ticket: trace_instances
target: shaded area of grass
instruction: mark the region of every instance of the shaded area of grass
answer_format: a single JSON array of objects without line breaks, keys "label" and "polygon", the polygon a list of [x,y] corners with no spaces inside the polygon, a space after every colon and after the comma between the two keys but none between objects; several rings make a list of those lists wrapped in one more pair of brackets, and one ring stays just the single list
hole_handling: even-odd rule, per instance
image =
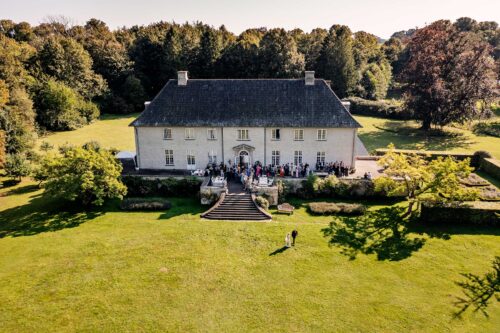
[{"label": "shaded area of grass", "polygon": [[385,147],[390,143],[394,143],[398,149],[405,149],[446,150],[453,152],[473,152],[479,150],[484,150],[489,151],[495,158],[500,158],[500,138],[481,135],[476,135],[469,130],[445,127],[443,131],[437,131],[425,132],[420,130],[418,122],[412,121],[400,121],[364,116],[355,116],[356,120],[364,127],[359,130],[359,136],[369,151]]},{"label": "shaded area of grass", "polygon": [[405,209],[402,207],[388,207],[371,212],[359,218],[351,218],[337,219],[330,223],[329,227],[322,229],[324,236],[329,238],[329,244],[332,246],[337,246],[342,249],[342,253],[348,256],[352,261],[359,253],[368,254],[376,254],[378,260],[383,260],[398,261],[410,257],[412,253],[419,250],[425,243],[425,239],[417,237],[410,237],[410,231],[408,227],[408,222],[403,216]]}]

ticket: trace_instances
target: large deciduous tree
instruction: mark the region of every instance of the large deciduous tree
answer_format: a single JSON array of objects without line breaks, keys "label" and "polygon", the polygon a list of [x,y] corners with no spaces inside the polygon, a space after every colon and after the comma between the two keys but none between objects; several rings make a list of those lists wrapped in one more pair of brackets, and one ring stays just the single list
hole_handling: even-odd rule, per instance
[{"label": "large deciduous tree", "polygon": [[46,75],[64,83],[73,89],[85,98],[90,99],[100,95],[106,91],[107,87],[106,81],[100,75],[95,73],[92,68],[93,63],[91,57],[81,44],[71,38],[63,37],[52,37],[47,40],[37,55],[37,60],[42,72],[38,74],[42,79]]},{"label": "large deciduous tree", "polygon": [[332,88],[340,98],[346,97],[354,91],[358,79],[353,52],[353,39],[351,30],[347,26],[335,25],[329,29],[328,35],[324,39],[321,51],[316,63],[316,68],[319,76],[331,81]]},{"label": "large deciduous tree", "polygon": [[469,166],[470,160],[457,161],[450,157],[443,158],[439,157],[430,161],[423,156],[414,153],[410,154],[400,153],[396,152],[393,145],[389,145],[389,151],[377,162],[385,168],[383,176],[375,180],[375,187],[376,191],[384,192],[391,196],[397,196],[406,195],[409,202],[408,214],[411,214],[415,205],[424,202],[431,202],[440,204],[444,203],[464,201],[477,199],[478,193],[476,190],[463,187],[460,180],[468,177],[473,169]]},{"label": "large deciduous tree", "polygon": [[72,130],[90,122],[98,117],[99,111],[96,105],[91,102],[85,100],[72,89],[63,83],[51,79],[44,84],[37,95],[36,104],[39,111],[37,117],[39,124],[48,129],[55,130]]},{"label": "large deciduous tree", "polygon": [[291,78],[301,76],[305,68],[304,56],[298,52],[297,46],[295,41],[284,29],[279,28],[275,29],[271,29],[265,34],[260,42],[259,57],[260,68],[259,75],[264,78]]},{"label": "large deciduous tree", "polygon": [[61,156],[49,154],[42,160],[41,167],[41,172],[44,176],[44,180],[43,185],[47,194],[54,197],[72,201],[77,201],[85,205],[102,205],[106,199],[121,198],[126,194],[127,190],[120,179],[120,174],[123,167],[108,150],[96,148],[89,144],[87,148],[77,148],[73,147],[65,150]]},{"label": "large deciduous tree", "polygon": [[[479,38],[477,34],[466,31],[461,31],[448,21],[438,21],[426,27],[418,30],[413,36],[408,46],[410,58],[403,73],[403,78],[406,84],[405,89],[405,103],[422,123],[422,129],[427,130],[433,125],[443,126],[453,122],[464,122],[477,117],[485,110],[479,107],[488,108],[490,99],[494,96],[495,80],[495,65],[491,55],[491,46]],[[486,103],[477,103],[484,100]]]}]

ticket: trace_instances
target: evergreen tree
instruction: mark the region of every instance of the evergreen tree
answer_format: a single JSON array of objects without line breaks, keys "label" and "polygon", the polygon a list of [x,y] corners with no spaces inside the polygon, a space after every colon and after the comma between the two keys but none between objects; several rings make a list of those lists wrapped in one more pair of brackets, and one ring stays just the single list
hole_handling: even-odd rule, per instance
[{"label": "evergreen tree", "polygon": [[353,52],[353,40],[351,31],[347,26],[334,25],[330,29],[323,43],[321,51],[317,61],[316,68],[319,76],[331,81],[332,88],[340,98],[344,98],[354,91],[358,80]]}]

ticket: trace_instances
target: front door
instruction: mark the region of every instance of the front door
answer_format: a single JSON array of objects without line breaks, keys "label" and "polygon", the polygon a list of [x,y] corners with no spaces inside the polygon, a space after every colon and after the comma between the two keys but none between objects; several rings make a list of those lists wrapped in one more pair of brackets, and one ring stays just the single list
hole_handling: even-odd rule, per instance
[{"label": "front door", "polygon": [[242,150],[239,154],[239,160],[240,166],[245,166],[243,167],[248,168],[249,163],[250,163],[249,159],[249,155],[247,151]]}]

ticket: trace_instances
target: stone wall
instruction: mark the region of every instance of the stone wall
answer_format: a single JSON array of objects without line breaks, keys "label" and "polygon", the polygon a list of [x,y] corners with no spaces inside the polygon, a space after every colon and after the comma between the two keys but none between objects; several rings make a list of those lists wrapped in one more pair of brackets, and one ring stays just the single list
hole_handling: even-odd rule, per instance
[{"label": "stone wall", "polygon": [[203,182],[200,187],[200,201],[202,205],[211,205],[217,202],[219,199],[222,193],[227,193],[227,186],[222,187],[218,186],[208,186],[208,178],[203,181]]},{"label": "stone wall", "polygon": [[500,180],[500,161],[493,158],[483,158],[481,162],[481,167],[483,171],[495,178],[499,180]]}]

